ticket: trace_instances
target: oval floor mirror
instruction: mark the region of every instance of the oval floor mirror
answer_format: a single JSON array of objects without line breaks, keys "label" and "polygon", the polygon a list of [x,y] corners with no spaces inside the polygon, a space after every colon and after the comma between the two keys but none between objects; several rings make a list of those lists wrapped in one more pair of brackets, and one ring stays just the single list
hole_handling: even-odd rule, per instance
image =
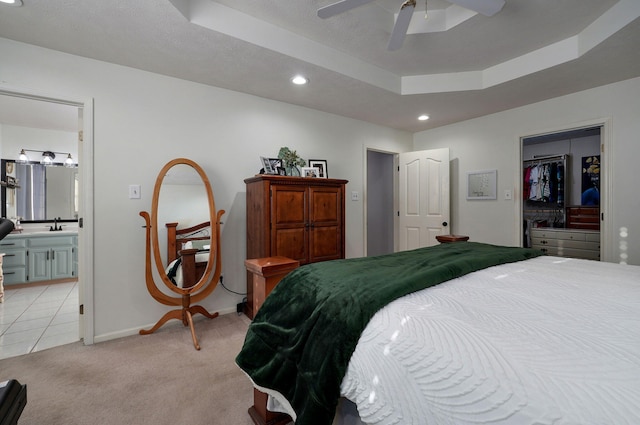
[{"label": "oval floor mirror", "polygon": [[193,305],[210,295],[217,285],[221,275],[220,220],[225,210],[216,211],[213,194],[210,183],[203,169],[194,161],[184,158],[178,158],[167,163],[161,170],[156,180],[153,193],[151,212],[141,211],[140,215],[145,219],[146,227],[145,281],[148,291],[155,300],[165,305],[181,307],[168,312],[151,328],[138,331],[143,335],[153,333],[170,319],[177,319],[190,328],[194,346],[198,351],[200,347],[195,331],[193,316],[198,313],[212,319],[218,316],[218,313],[210,313],[201,305]]}]

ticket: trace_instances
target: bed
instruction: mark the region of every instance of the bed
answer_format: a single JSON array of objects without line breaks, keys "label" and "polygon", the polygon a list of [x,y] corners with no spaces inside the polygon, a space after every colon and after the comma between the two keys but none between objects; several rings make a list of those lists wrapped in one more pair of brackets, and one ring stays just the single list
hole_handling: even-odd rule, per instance
[{"label": "bed", "polygon": [[303,266],[286,276],[267,298],[249,328],[244,346],[235,361],[252,381],[256,389],[269,395],[268,411],[288,413],[298,425],[349,424],[589,424],[640,423],[640,302],[640,267],[540,255],[539,251],[466,242],[442,245],[378,257],[334,261]]},{"label": "bed", "polygon": [[167,266],[166,271],[169,278],[178,288],[187,288],[193,286],[204,273],[208,259],[211,241],[210,222],[208,221],[186,228],[178,229],[179,222],[165,223],[167,230]]}]

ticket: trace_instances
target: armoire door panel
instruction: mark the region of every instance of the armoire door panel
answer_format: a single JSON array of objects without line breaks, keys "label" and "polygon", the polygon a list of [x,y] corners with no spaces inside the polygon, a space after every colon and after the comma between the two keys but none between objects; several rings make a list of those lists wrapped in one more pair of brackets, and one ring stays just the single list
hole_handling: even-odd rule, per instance
[{"label": "armoire door panel", "polygon": [[312,223],[323,222],[341,222],[342,200],[342,196],[340,188],[312,188],[310,190],[310,211],[309,218]]},{"label": "armoire door panel", "polygon": [[274,232],[272,252],[272,256],[281,256],[300,261],[301,264],[308,262],[307,258],[308,230],[304,228],[297,228],[279,229]]},{"label": "armoire door panel", "polygon": [[272,224],[280,225],[281,224],[304,224],[306,220],[307,210],[307,206],[306,191],[304,187],[293,187],[272,185]]},{"label": "armoire door panel", "polygon": [[341,234],[341,227],[336,225],[337,226],[315,226],[310,229],[310,262],[324,261],[344,258],[342,251]]}]

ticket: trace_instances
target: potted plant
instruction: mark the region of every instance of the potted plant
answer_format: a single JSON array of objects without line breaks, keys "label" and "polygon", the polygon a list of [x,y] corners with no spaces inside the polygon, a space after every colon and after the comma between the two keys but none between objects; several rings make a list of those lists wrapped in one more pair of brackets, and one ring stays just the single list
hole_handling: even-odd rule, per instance
[{"label": "potted plant", "polygon": [[305,166],[307,162],[299,156],[295,150],[291,150],[287,147],[281,147],[279,151],[278,156],[282,161],[285,167],[287,175],[292,176],[299,176],[300,174],[298,167]]}]

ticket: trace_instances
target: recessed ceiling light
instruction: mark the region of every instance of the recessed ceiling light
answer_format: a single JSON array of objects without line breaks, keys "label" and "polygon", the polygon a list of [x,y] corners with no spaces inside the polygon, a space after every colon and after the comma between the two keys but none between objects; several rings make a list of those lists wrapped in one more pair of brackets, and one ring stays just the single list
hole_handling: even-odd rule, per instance
[{"label": "recessed ceiling light", "polygon": [[418,117],[418,120],[423,121],[425,121],[429,119],[430,118],[429,115],[423,114]]},{"label": "recessed ceiling light", "polygon": [[14,6],[18,7],[23,5],[22,0],[0,0],[0,4],[2,4],[10,6]]},{"label": "recessed ceiling light", "polygon": [[291,79],[292,83],[298,85],[303,85],[308,83],[309,81],[306,77],[299,75],[297,75]]}]

